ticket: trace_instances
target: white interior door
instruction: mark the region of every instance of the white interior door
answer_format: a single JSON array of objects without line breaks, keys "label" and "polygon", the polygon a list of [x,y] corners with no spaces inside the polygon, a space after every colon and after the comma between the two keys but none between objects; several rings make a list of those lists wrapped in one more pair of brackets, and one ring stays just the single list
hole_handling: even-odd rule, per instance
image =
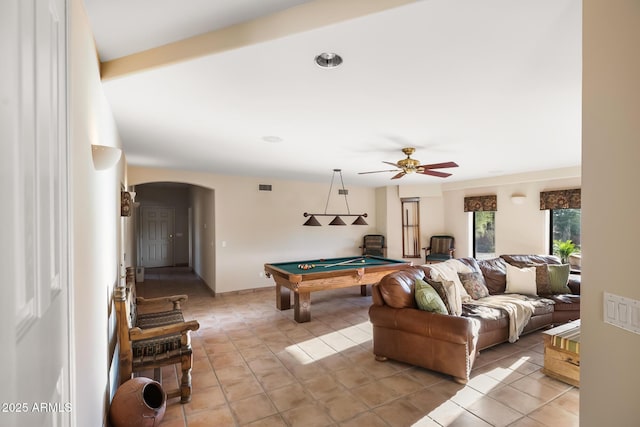
[{"label": "white interior door", "polygon": [[173,265],[173,244],[175,220],[175,212],[173,208],[146,206],[141,207],[140,265],[144,267],[160,267]]},{"label": "white interior door", "polygon": [[[5,227],[2,237],[2,253],[3,295],[0,299],[2,356],[0,360],[0,403],[0,426],[57,426],[70,425],[72,416],[70,380],[68,241],[67,135],[66,116],[66,8],[64,0],[7,0],[0,2],[0,55],[3,59],[3,76],[0,86],[0,149],[3,207],[0,221]],[[40,405],[49,403],[53,406],[43,409]]]}]

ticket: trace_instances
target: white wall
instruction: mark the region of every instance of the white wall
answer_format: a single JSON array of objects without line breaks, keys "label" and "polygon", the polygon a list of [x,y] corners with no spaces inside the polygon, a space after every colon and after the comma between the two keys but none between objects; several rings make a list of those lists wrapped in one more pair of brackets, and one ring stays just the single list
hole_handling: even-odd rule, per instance
[{"label": "white wall", "polygon": [[[574,188],[580,188],[581,182],[579,177],[569,178],[551,179],[546,176],[539,178],[530,175],[527,181],[519,182],[523,178],[519,176],[506,176],[486,186],[478,187],[476,183],[456,183],[455,188],[443,190],[445,218],[445,229],[453,234],[456,238],[456,257],[473,256],[473,249],[469,237],[472,232],[469,220],[470,213],[464,211],[464,196],[497,195],[498,210],[495,217],[496,225],[496,254],[545,254],[549,252],[548,233],[548,216],[546,212],[539,209],[540,192],[544,191]],[[512,204],[511,196],[515,194],[527,196],[523,205]],[[466,184],[470,188],[463,188]]]},{"label": "white wall", "polygon": [[638,398],[640,347],[640,336],[604,323],[603,295],[605,291],[640,301],[640,287],[635,270],[638,260],[640,198],[638,188],[640,181],[640,59],[638,44],[640,37],[640,2],[632,0],[583,0],[583,145],[582,240],[583,282],[581,306],[581,361],[580,424],[585,427],[608,426],[638,426],[639,420]]},{"label": "white wall", "polygon": [[[331,217],[318,217],[323,227],[306,227],[302,225],[306,220],[303,216],[303,212],[324,213],[330,181],[329,174],[326,183],[311,183],[233,176],[225,176],[203,173],[135,167],[129,167],[128,174],[130,184],[135,185],[148,182],[184,182],[215,190],[214,213],[210,218],[202,217],[202,224],[215,225],[214,234],[203,238],[202,247],[209,245],[201,258],[197,271],[216,293],[273,286],[273,281],[264,277],[264,263],[273,262],[312,259],[330,256],[359,255],[363,235],[368,234],[377,234],[375,189],[347,186],[349,207],[352,213],[368,213],[368,226],[328,226]],[[334,185],[327,213],[345,213],[344,196],[339,196]],[[266,192],[258,190],[258,184],[271,184],[274,191]],[[210,270],[213,265],[215,270],[215,279],[210,278]]]},{"label": "white wall", "polygon": [[215,194],[214,190],[196,186],[191,188],[190,200],[193,218],[193,243],[192,247],[193,263],[193,269],[205,282],[214,292],[216,280],[215,275],[216,267],[215,224]]},{"label": "white wall", "polygon": [[110,379],[116,375],[111,365],[114,340],[114,318],[111,306],[112,289],[119,280],[121,221],[119,212],[120,185],[124,183],[124,158],[115,169],[96,171],[92,164],[91,144],[120,146],[116,127],[100,83],[96,51],[82,0],[71,0],[69,62],[70,108],[70,167],[71,217],[72,311],[73,329],[72,333],[74,382],[72,386],[74,398],[73,415],[77,426],[95,426],[105,422],[106,407],[112,388]]}]

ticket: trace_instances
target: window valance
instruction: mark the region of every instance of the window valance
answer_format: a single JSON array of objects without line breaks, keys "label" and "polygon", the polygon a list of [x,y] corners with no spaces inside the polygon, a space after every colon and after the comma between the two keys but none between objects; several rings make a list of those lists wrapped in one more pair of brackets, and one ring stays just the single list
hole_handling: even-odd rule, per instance
[{"label": "window valance", "polygon": [[555,209],[581,209],[581,189],[569,189],[567,190],[563,190],[540,192],[540,210]]},{"label": "window valance", "polygon": [[489,211],[497,211],[497,195],[488,195],[486,196],[470,196],[464,198],[464,212]]}]

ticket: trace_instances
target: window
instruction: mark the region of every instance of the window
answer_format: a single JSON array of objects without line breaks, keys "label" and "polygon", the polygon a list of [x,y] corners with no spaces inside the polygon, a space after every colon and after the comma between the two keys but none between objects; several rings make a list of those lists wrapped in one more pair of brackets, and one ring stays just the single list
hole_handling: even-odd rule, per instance
[{"label": "window", "polygon": [[581,239],[581,209],[550,209],[550,253],[554,254],[554,242],[571,240],[576,246],[576,248],[579,252]]},{"label": "window", "polygon": [[486,259],[495,257],[495,211],[475,211],[473,214],[473,228],[474,232],[473,245],[474,258],[479,259]]}]

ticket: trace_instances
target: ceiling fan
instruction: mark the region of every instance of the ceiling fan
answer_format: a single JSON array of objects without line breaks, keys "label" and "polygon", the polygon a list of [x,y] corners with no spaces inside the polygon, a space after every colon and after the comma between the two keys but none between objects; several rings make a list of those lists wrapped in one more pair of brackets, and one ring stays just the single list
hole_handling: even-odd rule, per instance
[{"label": "ceiling fan", "polygon": [[397,179],[402,177],[407,174],[416,173],[445,178],[451,175],[450,173],[443,172],[432,170],[435,169],[457,167],[459,166],[454,162],[448,162],[432,164],[420,165],[419,160],[413,159],[409,156],[415,152],[415,148],[408,147],[401,150],[408,158],[400,160],[396,163],[394,163],[383,161],[383,163],[391,165],[397,168],[393,170],[385,170],[365,172],[361,172],[358,174],[366,174],[386,172],[397,172],[399,168],[401,171],[395,175],[390,179]]}]

